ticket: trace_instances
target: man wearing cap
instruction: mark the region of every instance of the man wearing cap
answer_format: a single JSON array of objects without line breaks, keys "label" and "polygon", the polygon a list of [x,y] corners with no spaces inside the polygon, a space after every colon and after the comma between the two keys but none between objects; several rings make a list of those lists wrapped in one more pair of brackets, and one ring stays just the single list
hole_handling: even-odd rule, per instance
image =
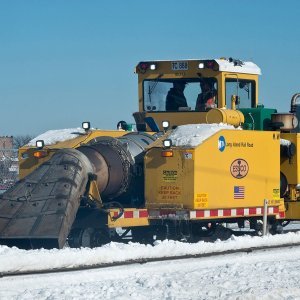
[{"label": "man wearing cap", "polygon": [[213,86],[215,82],[211,79],[207,78],[202,78],[200,82],[201,92],[198,96],[197,98],[195,110],[198,111],[205,111],[211,108],[213,108],[217,107],[216,102],[216,91]]},{"label": "man wearing cap", "polygon": [[176,111],[181,107],[187,107],[187,102],[184,93],[183,93],[185,88],[186,82],[182,81],[174,81],[173,86],[174,87],[170,89],[167,95],[166,102],[166,111]]}]

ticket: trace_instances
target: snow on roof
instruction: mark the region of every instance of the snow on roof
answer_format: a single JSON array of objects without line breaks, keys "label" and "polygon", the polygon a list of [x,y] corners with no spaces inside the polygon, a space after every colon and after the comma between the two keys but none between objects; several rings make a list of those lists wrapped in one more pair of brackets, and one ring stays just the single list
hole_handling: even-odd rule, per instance
[{"label": "snow on roof", "polygon": [[28,146],[35,146],[37,140],[44,140],[45,145],[50,145],[75,138],[84,133],[85,133],[84,129],[80,128],[70,128],[68,129],[50,130],[38,136],[30,141],[27,145]]},{"label": "snow on roof", "polygon": [[291,145],[291,141],[284,139],[280,139],[280,145],[287,146]]},{"label": "snow on roof", "polygon": [[225,59],[215,59],[215,60],[219,65],[219,71],[223,71],[240,73],[244,73],[261,75],[261,70],[255,63],[251,62],[243,62],[239,65],[235,65],[234,62],[231,62]]},{"label": "snow on roof", "polygon": [[[234,130],[238,128],[233,127],[235,126],[219,123],[221,124],[199,124],[183,125],[179,126],[171,133],[169,137],[172,141],[173,145],[178,146],[187,146],[194,147],[200,144],[212,135],[219,131],[223,129],[227,129]],[[80,128],[68,128],[70,129],[50,130],[38,136],[30,141],[26,146],[35,146],[37,140],[44,140],[45,145],[51,145],[68,140],[75,138],[85,133],[84,129]]]},{"label": "snow on roof", "polygon": [[196,147],[211,136],[219,131],[224,129],[231,130],[241,130],[241,128],[236,128],[232,125],[229,125],[221,123],[219,124],[194,124],[178,126],[169,136],[168,138],[172,140],[172,145],[177,146]]}]

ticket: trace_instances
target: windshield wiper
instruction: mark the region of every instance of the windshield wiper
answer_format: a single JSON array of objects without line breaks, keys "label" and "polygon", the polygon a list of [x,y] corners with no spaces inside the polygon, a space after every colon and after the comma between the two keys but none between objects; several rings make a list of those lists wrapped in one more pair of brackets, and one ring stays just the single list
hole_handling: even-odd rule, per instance
[{"label": "windshield wiper", "polygon": [[149,84],[148,93],[149,97],[149,101],[151,104],[151,95],[156,87],[159,81],[158,81],[163,75],[164,74],[160,74],[155,80],[153,85],[152,86],[151,88]]}]

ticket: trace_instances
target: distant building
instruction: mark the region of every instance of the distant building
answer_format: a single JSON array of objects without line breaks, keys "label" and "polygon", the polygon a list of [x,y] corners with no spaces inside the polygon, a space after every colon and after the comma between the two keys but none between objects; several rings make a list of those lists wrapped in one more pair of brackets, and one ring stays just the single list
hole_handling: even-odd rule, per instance
[{"label": "distant building", "polygon": [[13,155],[12,148],[13,150],[13,138],[12,136],[8,137],[9,136],[2,137],[0,135],[0,159],[6,157],[12,157]]},{"label": "distant building", "polygon": [[17,150],[12,148],[14,147],[13,142],[13,138],[12,136],[10,137],[6,136],[4,137],[0,137],[0,193],[5,190],[12,186],[16,181],[18,177],[18,171],[19,173],[18,164]]}]

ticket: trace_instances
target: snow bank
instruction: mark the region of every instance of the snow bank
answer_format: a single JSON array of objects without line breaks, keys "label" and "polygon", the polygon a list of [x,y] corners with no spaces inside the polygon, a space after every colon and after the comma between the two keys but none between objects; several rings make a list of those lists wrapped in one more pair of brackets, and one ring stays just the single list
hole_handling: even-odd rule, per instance
[{"label": "snow bank", "polygon": [[228,241],[218,241],[214,243],[204,242],[203,241],[191,244],[174,241],[157,241],[154,246],[135,243],[124,244],[120,243],[111,243],[101,247],[92,249],[88,248],[75,249],[67,248],[60,250],[56,249],[48,250],[43,249],[39,250],[21,250],[15,247],[0,246],[0,272],[6,272],[38,270],[57,268],[68,268],[85,265],[90,265],[110,263],[136,259],[157,258],[169,256],[191,255],[225,251],[235,249],[244,249],[250,247],[256,247],[270,245],[281,245],[289,243],[300,243],[300,233],[288,233],[283,235],[260,237],[252,237],[248,236],[238,237],[232,236]]},{"label": "snow bank", "polygon": [[227,129],[228,130],[241,130],[241,128],[236,128],[232,125],[229,125],[221,123],[219,124],[194,124],[178,126],[169,136],[169,139],[171,139],[174,146],[179,146],[196,147],[211,136],[221,130]]}]

